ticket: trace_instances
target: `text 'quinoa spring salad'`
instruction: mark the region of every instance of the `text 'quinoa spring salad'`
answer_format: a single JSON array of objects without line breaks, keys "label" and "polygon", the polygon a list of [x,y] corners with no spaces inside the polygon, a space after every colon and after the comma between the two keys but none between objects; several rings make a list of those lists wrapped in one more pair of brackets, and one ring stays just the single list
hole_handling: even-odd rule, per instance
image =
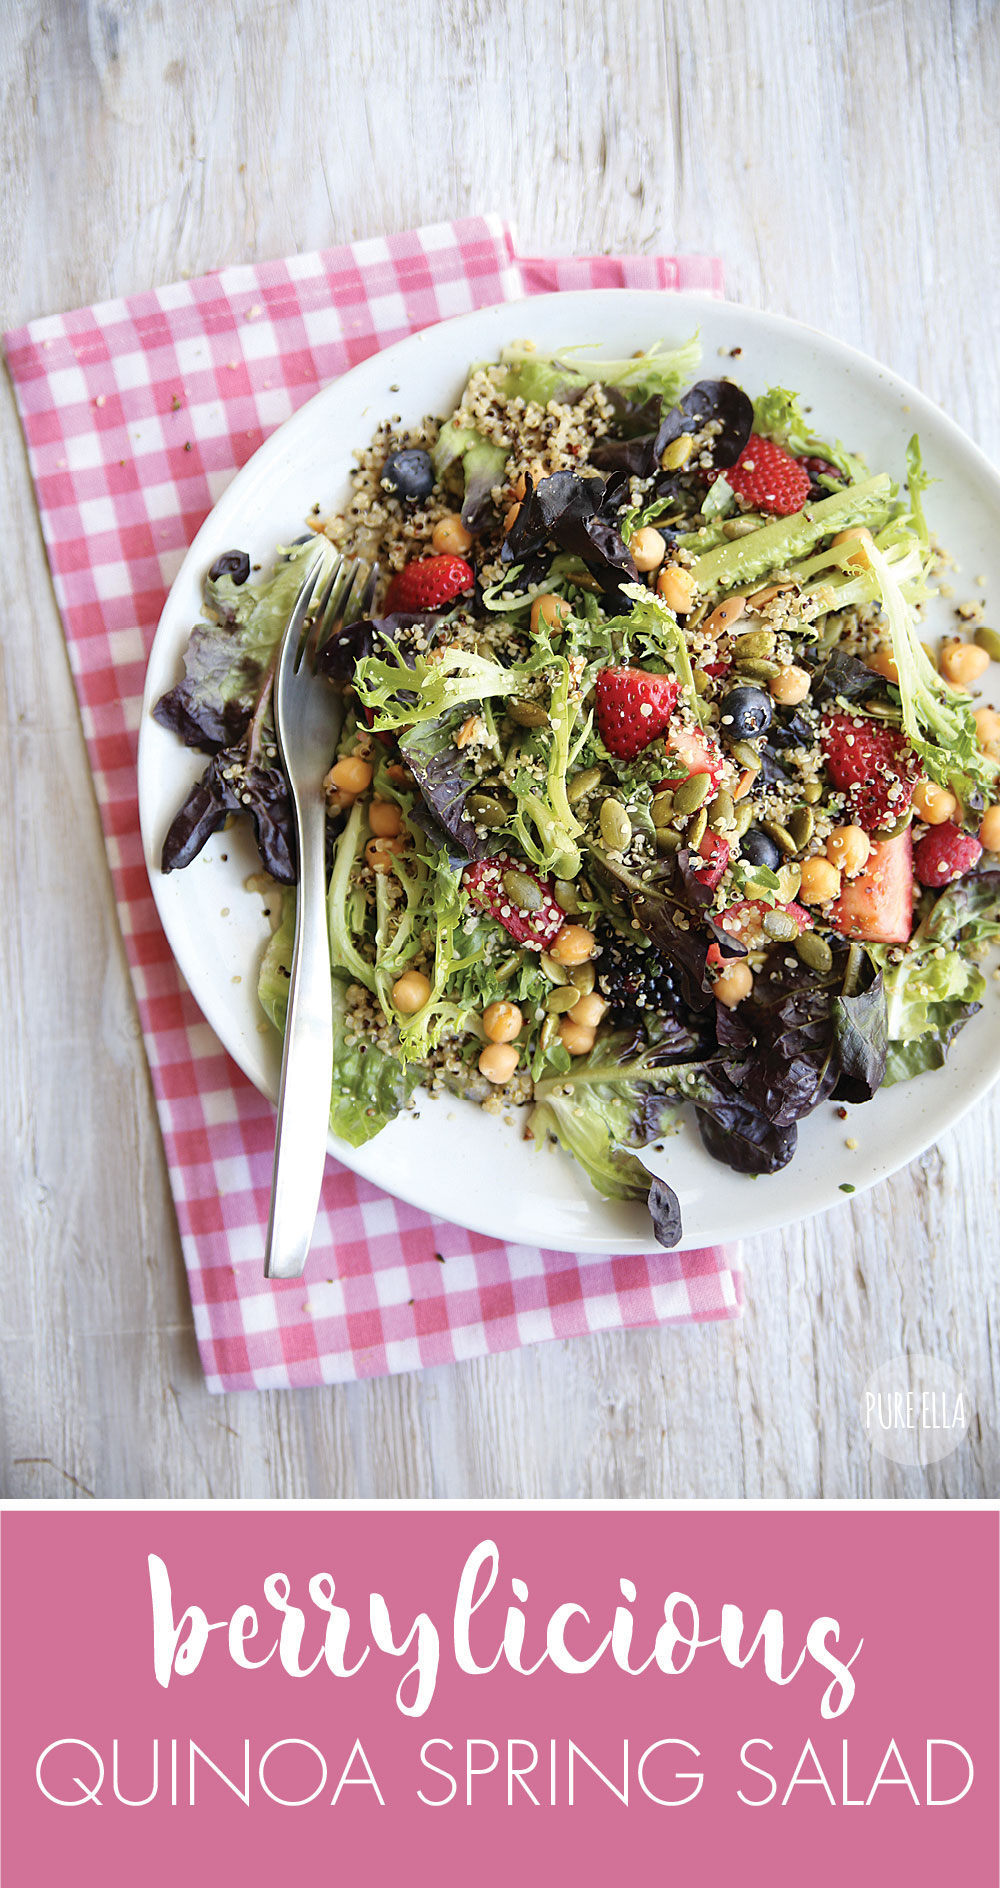
[{"label": "text 'quinoa spring salad'", "polygon": [[[380,568],[378,614],[344,626],[320,658],[347,711],[328,777],[329,919],[336,1019],[331,1128],[355,1147],[377,1134],[426,1085],[507,1115],[516,1104],[527,1140],[561,1142],[604,1196],[647,1199],[657,1239],[672,1245],[682,1234],[676,1196],[641,1163],[689,1103],[709,1154],[745,1175],[776,1172],[794,1156],[798,1121],[824,1101],[861,1103],[883,1086],[942,1065],[953,1037],[982,1005],[984,951],[1000,929],[1000,849],[1000,716],[974,694],[1000,644],[976,603],[958,607],[955,634],[933,649],[921,639],[921,609],[946,558],[929,537],[918,439],[908,445],[905,484],[814,432],[795,394],[774,387],[755,400],[730,378],[697,380],[697,343],[606,362],[574,350],[553,358],[525,341],[473,371],[455,412],[410,430],[387,418],[359,460],[346,510],[310,518],[311,533],[256,582],[246,552],[227,552],[212,564],[181,680],[155,707],[156,718],[211,758],[163,844],[163,871],[186,865],[231,815],[250,814],[264,867],[284,887],[296,882],[292,812],[269,713],[271,680],[282,631],[309,562],[343,552]],[[277,1028],[283,1027],[294,929],[292,894],[260,966],[259,1000]]]}]

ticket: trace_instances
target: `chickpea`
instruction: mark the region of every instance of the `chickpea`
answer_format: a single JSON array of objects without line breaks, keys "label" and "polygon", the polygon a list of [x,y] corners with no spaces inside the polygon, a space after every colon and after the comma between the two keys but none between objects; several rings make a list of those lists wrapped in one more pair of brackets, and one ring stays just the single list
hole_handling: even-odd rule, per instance
[{"label": "chickpea", "polygon": [[992,707],[982,707],[974,711],[973,718],[976,726],[979,745],[984,749],[1000,741],[1000,715]]},{"label": "chickpea", "polygon": [[572,614],[571,607],[566,599],[556,593],[545,593],[535,599],[531,606],[530,625],[532,633],[537,633],[541,622],[551,629],[561,629]]},{"label": "chickpea", "polygon": [[855,568],[869,568],[871,563],[867,547],[873,544],[872,533],[866,526],[855,526],[835,534],[831,541],[833,548],[856,541],[858,548],[847,560],[848,565]]},{"label": "chickpea", "polygon": [[928,825],[935,826],[951,820],[957,809],[957,799],[953,793],[928,780],[919,780],[914,790],[913,801],[915,811]]},{"label": "chickpea", "polygon": [[489,1043],[482,1051],[478,1060],[479,1070],[489,1082],[499,1086],[506,1084],[514,1074],[519,1062],[519,1052],[513,1044],[505,1042]]},{"label": "chickpea", "polygon": [[715,608],[701,626],[705,633],[713,637],[717,637],[728,630],[744,613],[747,599],[742,595],[733,595]]},{"label": "chickpea", "polygon": [[593,1030],[599,1025],[608,1008],[607,1001],[595,991],[581,995],[570,1013],[574,1024]]},{"label": "chickpea", "polygon": [[945,644],[939,659],[940,672],[948,682],[965,689],[981,676],[989,666],[990,659],[987,651],[974,644],[952,641]]},{"label": "chickpea", "polygon": [[982,820],[979,831],[980,842],[987,851],[994,852],[1000,852],[1000,805],[994,804],[987,807]]},{"label": "chickpea", "polygon": [[666,552],[666,539],[654,528],[646,526],[636,531],[630,540],[628,547],[639,572],[646,573],[659,568],[663,562]]},{"label": "chickpea", "polygon": [[881,648],[870,659],[868,665],[873,671],[894,684],[898,684],[899,680],[898,668],[890,650],[886,648]]},{"label": "chickpea", "polygon": [[523,1025],[522,1011],[518,1005],[508,1001],[498,1000],[489,1004],[483,1014],[483,1025],[486,1036],[490,1042],[500,1044],[512,1041],[519,1033]]},{"label": "chickpea", "polygon": [[327,779],[333,786],[356,796],[367,790],[371,783],[373,775],[373,769],[371,763],[356,756],[349,756],[338,760],[330,770]]},{"label": "chickpea", "polygon": [[471,546],[472,536],[463,523],[460,514],[450,513],[442,517],[434,527],[431,538],[432,549],[437,553],[464,556]]},{"label": "chickpea", "polygon": [[395,837],[373,838],[368,841],[365,850],[366,863],[376,872],[387,872],[392,869],[393,857],[403,850],[403,837],[399,835]]},{"label": "chickpea", "polygon": [[329,812],[349,811],[355,803],[356,796],[335,788],[327,788],[327,804]]},{"label": "chickpea", "polygon": [[394,837],[400,833],[402,821],[401,808],[393,801],[373,801],[368,809],[368,819],[372,834],[379,838]]},{"label": "chickpea", "polygon": [[394,1005],[399,1012],[406,1015],[413,1015],[422,1008],[430,998],[432,985],[426,975],[416,970],[410,970],[402,974],[392,987],[392,996]]},{"label": "chickpea", "polygon": [[824,904],[838,896],[841,888],[841,873],[825,856],[806,858],[801,867],[802,877],[798,898],[803,904],[810,905]]},{"label": "chickpea", "polygon": [[871,842],[868,833],[854,824],[835,827],[827,841],[826,856],[831,865],[839,869],[849,878],[853,878],[863,871],[871,852]]},{"label": "chickpea", "polygon": [[596,940],[593,932],[583,926],[575,924],[567,924],[562,928],[553,944],[549,948],[549,954],[564,966],[571,967],[587,961],[593,956]]},{"label": "chickpea", "polygon": [[745,959],[737,959],[729,964],[717,977],[713,986],[715,997],[728,1008],[733,1008],[750,995],[753,987],[753,976],[749,965]]},{"label": "chickpea", "polygon": [[661,571],[656,586],[659,595],[671,610],[678,615],[686,614],[691,610],[696,586],[693,574],[682,566],[671,565]]},{"label": "chickpea", "polygon": [[504,517],[503,528],[505,535],[509,533],[517,519],[520,511],[520,502],[513,504],[508,510]]},{"label": "chickpea", "polygon": [[593,1027],[586,1027],[576,1022],[572,1011],[561,1019],[558,1032],[560,1041],[572,1056],[588,1054],[593,1048],[595,1039],[595,1031]]},{"label": "chickpea", "polygon": [[770,691],[775,701],[782,705],[791,706],[802,702],[809,693],[811,682],[808,672],[794,665],[787,665],[769,683]]}]

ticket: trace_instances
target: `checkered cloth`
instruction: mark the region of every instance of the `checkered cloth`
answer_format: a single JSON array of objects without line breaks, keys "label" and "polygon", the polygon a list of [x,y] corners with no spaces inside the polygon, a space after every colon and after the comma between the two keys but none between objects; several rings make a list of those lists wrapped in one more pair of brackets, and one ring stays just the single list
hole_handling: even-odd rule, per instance
[{"label": "checkered cloth", "polygon": [[719,1250],[586,1259],[502,1244],[429,1218],[329,1160],[307,1280],[266,1283],[261,1270],[273,1147],[274,1113],[223,1052],[182,981],[157,919],[143,860],[136,802],[136,746],[145,664],[165,596],[194,534],[234,474],[276,426],[328,381],[381,347],[443,317],[552,289],[604,286],[721,289],[721,265],[705,258],[518,260],[508,226],[487,216],[275,262],[234,268],[159,290],[40,320],[5,336],[53,577],[76,683],[118,906],[159,1111],[207,1383],[212,1391],[314,1385],[406,1370],[599,1329],[737,1317],[743,1304],[738,1254]]}]

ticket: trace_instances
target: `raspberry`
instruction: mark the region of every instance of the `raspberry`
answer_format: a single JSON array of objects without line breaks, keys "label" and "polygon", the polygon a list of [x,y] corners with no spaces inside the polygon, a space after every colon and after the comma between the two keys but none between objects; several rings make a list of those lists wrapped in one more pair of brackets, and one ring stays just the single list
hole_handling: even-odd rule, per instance
[{"label": "raspberry", "polygon": [[408,563],[392,578],[385,597],[384,614],[425,611],[439,609],[473,587],[475,580],[473,568],[463,559],[449,553]]},{"label": "raspberry", "polygon": [[918,771],[915,757],[902,733],[873,721],[840,714],[832,716],[823,726],[821,737],[826,764],[832,784],[846,795],[850,817],[870,833],[895,825],[908,812]]},{"label": "raspberry", "polygon": [[789,515],[801,509],[809,495],[811,480],[808,470],[784,448],[772,440],[752,434],[735,465],[726,470],[725,476],[730,486],[748,507],[779,516]]},{"label": "raspberry", "polygon": [[913,863],[915,877],[922,886],[936,889],[964,876],[977,864],[982,852],[982,846],[977,838],[963,832],[950,821],[930,829],[914,848]]},{"label": "raspberry", "polygon": [[[472,903],[498,921],[518,945],[542,952],[554,942],[565,922],[565,913],[556,901],[550,882],[540,877],[523,863],[508,853],[502,853],[472,864],[464,872],[464,884]],[[529,884],[537,888],[537,893],[528,891]]]},{"label": "raspberry", "polygon": [[674,678],[630,668],[601,670],[597,678],[595,696],[595,713],[600,736],[609,752],[619,759],[628,760],[639,754],[667,727],[680,693],[680,684]]}]

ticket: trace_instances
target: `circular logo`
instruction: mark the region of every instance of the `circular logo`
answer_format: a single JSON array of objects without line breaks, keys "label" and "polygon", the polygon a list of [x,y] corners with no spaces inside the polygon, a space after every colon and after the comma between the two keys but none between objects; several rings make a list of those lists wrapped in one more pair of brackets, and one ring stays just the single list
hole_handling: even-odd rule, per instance
[{"label": "circular logo", "polygon": [[883,1365],[869,1376],[861,1401],[861,1419],[873,1447],[885,1457],[901,1465],[922,1467],[946,1457],[961,1446],[968,1432],[974,1410],[963,1381],[949,1364],[924,1353],[902,1355]]}]

